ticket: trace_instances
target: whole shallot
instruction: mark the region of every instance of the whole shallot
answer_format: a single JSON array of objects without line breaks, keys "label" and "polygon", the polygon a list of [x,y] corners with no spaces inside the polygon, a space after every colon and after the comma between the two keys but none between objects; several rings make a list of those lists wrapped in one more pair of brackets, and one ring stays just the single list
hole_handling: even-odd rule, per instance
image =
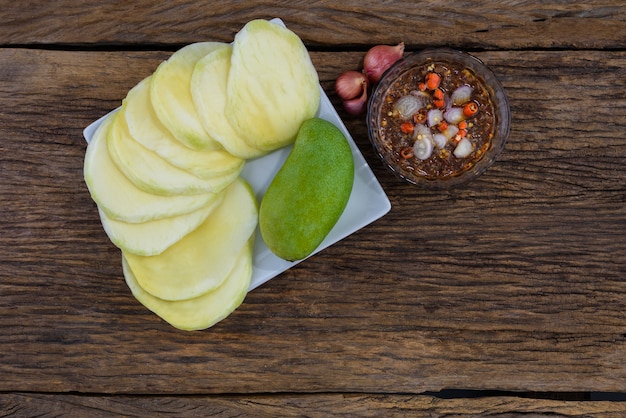
[{"label": "whole shallot", "polygon": [[[367,110],[368,90],[370,84],[377,83],[384,72],[403,56],[405,46],[403,42],[395,46],[383,45],[378,45],[371,48],[366,54],[364,58],[364,67],[362,72],[351,70],[346,71],[339,76],[335,83],[335,90],[342,101],[344,109],[351,115],[358,115],[363,113]],[[419,102],[419,99],[413,99],[414,102]]]},{"label": "whole shallot", "polygon": [[361,72],[350,70],[341,74],[337,79],[335,83],[335,89],[339,97],[343,100],[352,100],[362,95],[363,91],[367,89],[369,83],[367,77]]},{"label": "whole shallot", "polygon": [[343,100],[343,106],[346,111],[350,114],[355,116],[364,113],[367,107],[367,102],[368,96],[367,89],[364,89],[361,96],[354,98],[350,100]]},{"label": "whole shallot", "polygon": [[378,45],[371,48],[366,54],[364,58],[364,71],[370,81],[374,83],[378,82],[384,72],[403,56],[405,46],[403,41],[395,46],[383,45]]}]

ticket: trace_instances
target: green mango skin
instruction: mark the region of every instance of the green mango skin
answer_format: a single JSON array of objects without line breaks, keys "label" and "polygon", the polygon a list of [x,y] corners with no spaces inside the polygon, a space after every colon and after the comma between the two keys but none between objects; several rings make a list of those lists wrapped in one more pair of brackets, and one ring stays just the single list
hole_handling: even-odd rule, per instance
[{"label": "green mango skin", "polygon": [[289,261],[299,260],[307,257],[317,248],[338,221],[348,202],[354,182],[354,162],[349,143],[341,131],[330,122],[317,118],[313,118],[305,121],[301,126],[292,149],[285,162],[272,181],[261,202],[259,214],[259,223],[261,234],[268,248],[277,256]]}]

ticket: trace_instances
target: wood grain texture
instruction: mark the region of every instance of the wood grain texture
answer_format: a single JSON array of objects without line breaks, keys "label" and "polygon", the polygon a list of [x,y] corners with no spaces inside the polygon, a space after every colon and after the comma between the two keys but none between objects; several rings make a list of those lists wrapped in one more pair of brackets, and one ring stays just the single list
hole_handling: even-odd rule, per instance
[{"label": "wood grain texture", "polygon": [[[75,52],[4,48],[0,50],[0,199],[3,215],[0,219],[0,392],[12,391],[123,394],[333,393],[412,394],[449,388],[549,391],[621,391],[626,377],[626,207],[626,142],[621,134],[626,128],[626,53],[618,51],[491,51],[477,54],[497,73],[509,95],[513,116],[511,139],[497,164],[465,188],[441,192],[422,191],[396,180],[380,163],[369,145],[363,118],[339,113],[388,194],[394,208],[387,216],[251,292],[242,306],[230,317],[206,332],[178,332],[133,300],[121,277],[120,255],[104,233],[81,175],[85,144],[81,134],[85,126],[118,105],[128,89],[150,73],[169,52]],[[335,106],[340,107],[331,85],[340,72],[360,65],[361,52],[311,54],[324,86]]]},{"label": "wood grain texture", "polygon": [[626,412],[626,404],[617,402],[558,401],[501,396],[463,399],[442,399],[422,395],[330,394],[273,396],[269,395],[216,397],[139,397],[129,396],[99,397],[89,396],[16,393],[12,394],[0,394],[0,408],[8,414],[23,416],[88,416],[94,418],[115,416],[136,417],[163,417],[167,416],[188,417],[208,416],[215,417],[252,417],[267,416],[296,417],[326,417],[330,416],[387,417],[423,416],[436,417],[465,416],[480,417],[508,417],[525,415],[535,417],[610,417],[623,416]]},{"label": "wood grain texture", "polygon": [[320,46],[343,49],[404,41],[409,48],[443,45],[462,48],[514,49],[537,48],[623,48],[626,41],[626,5],[619,1],[570,2],[518,1],[501,1],[491,0],[450,2],[445,0],[380,2],[376,1],[254,1],[204,2],[185,0],[162,2],[143,0],[130,2],[122,1],[32,1],[27,4],[5,0],[0,7],[0,44],[5,45],[104,45],[115,46],[178,45],[204,40],[230,41],[235,33],[248,21],[257,18],[283,18],[286,24],[300,35],[310,48]]}]

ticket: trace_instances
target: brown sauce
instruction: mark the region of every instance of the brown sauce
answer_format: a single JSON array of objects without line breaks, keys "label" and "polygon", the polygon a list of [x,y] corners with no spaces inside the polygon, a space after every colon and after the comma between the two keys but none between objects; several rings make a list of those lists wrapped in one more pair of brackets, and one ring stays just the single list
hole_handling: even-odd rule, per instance
[{"label": "brown sauce", "polygon": [[[468,170],[478,162],[489,148],[494,134],[495,118],[493,105],[484,82],[469,69],[457,67],[449,63],[436,61],[412,68],[401,75],[390,87],[384,96],[381,108],[379,129],[382,151],[387,154],[388,162],[397,164],[396,170],[429,179],[444,179],[456,176]],[[462,121],[451,117],[452,123],[443,119],[443,123],[429,124],[427,115],[431,110],[439,108],[442,114],[448,115],[447,111],[454,107],[463,109],[470,102],[477,110],[476,114],[468,116],[463,112]],[[422,104],[419,111],[411,117],[399,114],[397,107],[398,100],[407,95],[417,96]],[[430,143],[431,150],[427,157],[414,147],[419,138],[416,132],[425,133]],[[471,95],[463,104],[459,99],[454,104],[452,100],[454,91],[463,86],[470,86]],[[429,78],[428,73],[438,74],[439,80],[436,90],[429,88],[426,82]],[[464,139],[463,152],[456,148]],[[449,136],[454,129],[458,131],[455,135]],[[445,130],[446,126],[454,125],[452,129]],[[445,144],[441,135],[447,136]],[[444,100],[439,99],[443,94]]]}]

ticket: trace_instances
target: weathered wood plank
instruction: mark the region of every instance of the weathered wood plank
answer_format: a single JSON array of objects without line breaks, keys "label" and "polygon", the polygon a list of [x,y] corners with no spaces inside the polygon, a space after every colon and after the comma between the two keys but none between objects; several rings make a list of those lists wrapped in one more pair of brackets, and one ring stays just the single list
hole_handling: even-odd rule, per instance
[{"label": "weathered wood plank", "polygon": [[61,0],[53,2],[39,1],[28,5],[28,13],[24,13],[24,3],[4,1],[0,18],[0,45],[55,44],[88,44],[127,45],[184,44],[202,40],[231,41],[234,34],[251,19],[280,17],[311,46],[359,46],[363,48],[378,43],[393,43],[404,41],[411,48],[439,45],[467,48],[604,48],[622,48],[626,40],[626,5],[617,1],[572,2],[552,1],[528,1],[504,2],[492,0],[450,2],[445,0],[380,2],[376,1],[343,1],[339,2],[311,1],[270,2],[264,1],[213,2],[209,5],[190,0],[114,2]]},{"label": "weathered wood plank", "polygon": [[243,417],[273,416],[290,417],[325,417],[329,416],[390,417],[421,416],[437,417],[452,416],[493,417],[528,415],[535,417],[614,417],[626,414],[626,403],[602,401],[591,402],[581,401],[544,400],[507,396],[455,399],[443,399],[422,395],[339,394],[230,396],[226,397],[167,397],[103,396],[54,395],[22,393],[0,394],[0,406],[4,412],[22,416],[44,416],[63,415],[99,417],[119,416],[134,417],[190,416]]},{"label": "weathered wood plank", "polygon": [[[186,333],[172,329],[138,304],[122,282],[119,252],[108,242],[82,179],[83,127],[119,104],[127,90],[153,70],[167,52],[74,52],[4,49],[0,51],[0,200],[2,207],[0,246],[0,391],[66,391],[139,394],[299,392],[415,393],[451,388],[551,391],[620,391],[626,375],[626,241],[626,175],[624,167],[626,144],[620,134],[626,127],[626,52],[485,52],[478,54],[497,72],[509,94],[514,117],[511,140],[498,163],[481,178],[465,188],[444,192],[423,192],[394,179],[377,160],[368,143],[363,118],[342,116],[394,205],[389,215],[252,292],[233,316],[206,332]],[[336,105],[331,83],[341,71],[359,65],[362,53],[313,53],[323,84]]]}]

